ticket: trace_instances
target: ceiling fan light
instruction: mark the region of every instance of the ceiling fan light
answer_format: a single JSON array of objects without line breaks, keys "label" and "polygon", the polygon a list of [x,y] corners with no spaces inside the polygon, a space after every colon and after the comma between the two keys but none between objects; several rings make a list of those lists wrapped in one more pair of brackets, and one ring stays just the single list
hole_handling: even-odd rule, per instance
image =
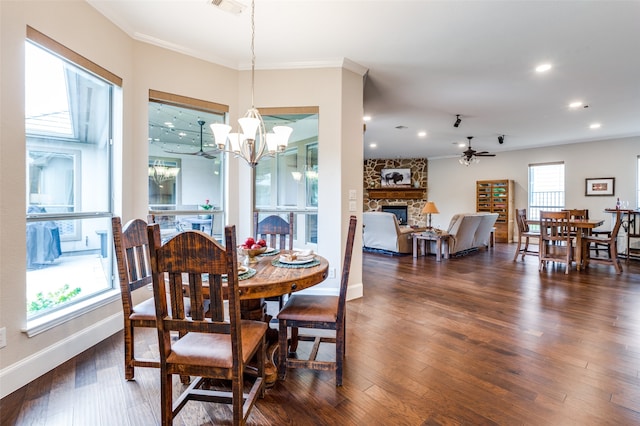
[{"label": "ceiling fan light", "polygon": [[214,136],[214,140],[218,148],[222,150],[226,144],[227,138],[231,130],[231,126],[221,123],[212,123],[210,127]]}]

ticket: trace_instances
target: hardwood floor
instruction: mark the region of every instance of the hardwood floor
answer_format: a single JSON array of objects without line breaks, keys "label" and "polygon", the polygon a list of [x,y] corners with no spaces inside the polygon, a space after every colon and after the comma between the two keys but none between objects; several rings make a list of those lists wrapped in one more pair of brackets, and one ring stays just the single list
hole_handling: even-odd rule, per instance
[{"label": "hardwood floor", "polygon": [[[437,263],[433,257],[389,256],[365,252],[363,274],[365,297],[348,302],[346,357],[343,388],[335,388],[333,372],[289,370],[286,382],[278,382],[254,408],[249,419],[253,425],[609,425],[640,424],[640,262],[623,263],[624,273],[618,277],[611,266],[593,265],[585,272],[572,271],[565,277],[563,264],[538,273],[537,257],[527,256],[524,261],[512,262],[515,245],[498,244],[495,249]],[[159,425],[159,375],[157,369],[136,369],[136,381],[123,380],[123,336],[120,332],[0,401],[0,425]],[[175,425],[209,425],[230,424],[231,412],[225,407],[190,402]],[[154,330],[142,330],[137,335],[145,337],[149,351],[156,350]]]}]

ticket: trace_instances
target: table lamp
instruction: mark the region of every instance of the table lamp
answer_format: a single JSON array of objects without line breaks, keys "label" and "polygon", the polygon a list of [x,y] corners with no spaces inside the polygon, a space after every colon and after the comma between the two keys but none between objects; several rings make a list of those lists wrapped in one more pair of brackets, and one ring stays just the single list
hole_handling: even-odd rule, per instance
[{"label": "table lamp", "polygon": [[427,201],[422,210],[423,215],[424,214],[428,214],[428,229],[432,229],[431,222],[431,215],[435,213],[436,214],[440,213],[439,212],[434,202],[430,201]]}]

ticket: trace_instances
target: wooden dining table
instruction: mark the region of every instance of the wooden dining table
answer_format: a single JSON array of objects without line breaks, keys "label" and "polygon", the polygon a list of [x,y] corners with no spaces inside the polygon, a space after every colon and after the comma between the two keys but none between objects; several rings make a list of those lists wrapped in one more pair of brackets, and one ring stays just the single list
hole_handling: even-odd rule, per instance
[{"label": "wooden dining table", "polygon": [[[591,235],[592,230],[597,227],[602,225],[604,223],[604,219],[570,219],[569,226],[575,228],[582,232],[576,232],[576,245],[577,249],[575,255],[576,266],[579,271],[582,264],[582,238],[583,236]],[[540,225],[540,220],[527,220],[527,225]]]}]

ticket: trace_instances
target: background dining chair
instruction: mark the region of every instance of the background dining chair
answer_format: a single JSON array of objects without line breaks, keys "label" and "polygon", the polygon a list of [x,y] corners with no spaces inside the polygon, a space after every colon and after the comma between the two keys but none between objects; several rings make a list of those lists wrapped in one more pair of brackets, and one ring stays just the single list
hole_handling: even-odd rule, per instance
[{"label": "background dining chair", "polygon": [[293,240],[294,236],[293,231],[293,220],[294,216],[293,212],[289,212],[288,221],[277,215],[270,215],[258,222],[259,212],[254,212],[254,231],[256,239],[261,238],[265,239],[268,246],[281,250],[293,250]]},{"label": "background dining chair", "polygon": [[[587,268],[590,262],[596,263],[613,265],[617,274],[621,274],[622,270],[621,263],[618,258],[617,245],[617,238],[622,222],[622,216],[620,211],[616,211],[616,220],[613,228],[609,235],[605,237],[595,236],[586,236],[582,237],[582,244],[584,268]],[[606,251],[607,258],[598,256],[600,250],[596,250],[596,257],[591,257],[590,252],[592,243],[596,247],[603,247]]]},{"label": "background dining chair", "polygon": [[124,363],[126,380],[133,380],[135,371],[133,367],[152,367],[159,368],[160,364],[158,359],[138,358],[135,355],[134,331],[136,327],[156,327],[155,303],[152,297],[136,305],[133,304],[132,291],[152,283],[149,253],[149,246],[146,222],[140,219],[131,220],[122,228],[121,217],[112,217],[112,231],[117,264],[124,318]]},{"label": "background dining chair", "polygon": [[[293,224],[294,213],[289,211],[288,221],[277,215],[270,215],[259,221],[259,212],[254,212],[254,232],[256,240],[262,238],[266,241],[268,246],[280,250],[293,250],[293,241],[294,237]],[[277,301],[279,309],[282,309],[286,295],[264,298],[268,301]]]},{"label": "background dining chair", "polygon": [[516,222],[518,229],[519,236],[518,238],[518,242],[514,256],[513,261],[517,260],[518,255],[522,254],[522,260],[524,260],[526,254],[539,256],[539,251],[529,249],[530,238],[535,238],[539,240],[540,236],[539,232],[531,231],[527,222],[527,216],[526,209],[516,209]]},{"label": "background dining chair", "polygon": [[[161,245],[159,225],[153,224],[148,227],[149,241],[151,245],[151,263],[160,354],[161,384],[161,418],[163,426],[171,425],[175,416],[189,400],[232,404],[233,425],[244,425],[256,400],[264,394],[265,336],[267,325],[264,321],[240,320],[240,295],[237,276],[238,272],[235,226],[226,226],[224,248],[214,238],[200,231],[186,231],[176,235]],[[197,376],[173,404],[173,375]],[[247,394],[243,390],[245,366],[254,357],[258,372]],[[191,309],[188,316],[182,295],[184,287],[188,287]],[[210,297],[208,311],[203,290],[203,280],[208,280]],[[228,318],[224,313],[223,280],[227,282],[225,295],[228,299]],[[227,384],[224,389],[217,388],[218,381],[212,382],[206,379],[219,379]],[[172,339],[171,332],[177,332],[181,335],[177,340]]]},{"label": "background dining chair", "polygon": [[[303,368],[319,370],[335,370],[336,386],[342,386],[343,367],[345,354],[346,327],[346,295],[357,220],[355,216],[351,216],[350,218],[344,257],[339,296],[321,296],[294,294],[289,299],[284,307],[277,316],[279,323],[279,354],[278,375],[281,380],[285,380],[287,368]],[[289,349],[296,351],[298,339],[304,341],[314,341],[308,360],[289,357]],[[324,361],[316,359],[320,343],[335,343],[335,361]],[[305,328],[335,330],[335,337],[298,335],[298,328]],[[291,326],[291,348],[288,347],[288,330]]]},{"label": "background dining chair", "polygon": [[[565,209],[569,214],[569,220],[589,220],[589,209]],[[578,227],[572,226],[570,224],[570,233],[572,236],[576,236],[578,232],[585,232]]]},{"label": "background dining chair", "polygon": [[548,211],[540,211],[540,235],[539,258],[539,270],[541,271],[545,268],[549,261],[566,263],[565,274],[568,274],[573,258],[573,246],[575,238],[570,234],[569,219],[570,215],[569,211],[552,212]]}]

